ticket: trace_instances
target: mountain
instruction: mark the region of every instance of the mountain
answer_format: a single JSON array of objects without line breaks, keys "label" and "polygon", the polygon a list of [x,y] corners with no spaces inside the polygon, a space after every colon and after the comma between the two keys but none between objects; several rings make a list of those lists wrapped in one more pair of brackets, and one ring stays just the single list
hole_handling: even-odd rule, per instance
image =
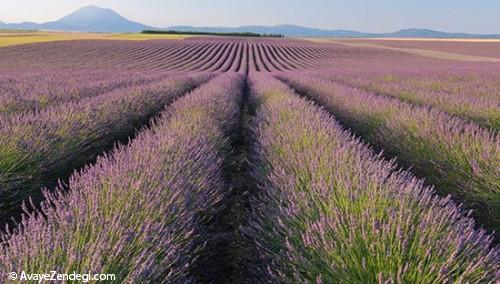
[{"label": "mountain", "polygon": [[84,31],[99,32],[138,32],[151,27],[135,22],[129,20],[114,11],[110,9],[105,9],[94,6],[86,6],[62,18],[57,21],[45,23],[41,25],[43,29],[56,30]]},{"label": "mountain", "polygon": [[39,24],[28,22],[5,25],[5,28],[18,29],[29,29],[52,30],[76,31],[87,32],[139,32],[145,29],[152,29],[152,27],[128,20],[111,9],[106,9],[95,6],[86,6],[56,21]]},{"label": "mountain", "polygon": [[3,24],[6,25],[2,28],[11,29],[17,29],[28,30],[32,30],[39,29],[39,24],[38,24],[31,22],[23,22],[21,23],[7,24]]},{"label": "mountain", "polygon": [[[406,29],[391,33],[368,33],[349,30],[335,29],[322,29],[305,27],[294,25],[260,26],[255,25],[253,26],[229,27],[204,27],[182,26],[173,26],[162,29],[164,30],[187,31],[212,32],[234,32],[238,33],[245,32],[250,32],[264,34],[282,34],[288,37],[329,37],[362,38],[371,37],[378,38],[382,37],[401,38],[413,37],[416,38],[500,38],[500,35],[482,35],[459,33],[450,33],[425,29]],[[0,29],[55,30],[73,31],[94,32],[138,32],[144,30],[153,30],[158,28],[153,27],[129,20],[112,10],[93,6],[86,6],[56,21],[39,24],[30,22],[16,23],[7,24],[0,22]]]},{"label": "mountain", "polygon": [[405,29],[389,34],[384,35],[391,35],[391,37],[404,37],[408,38],[409,37],[432,38],[500,38],[500,35],[496,34],[479,34],[457,33],[451,33],[439,31],[436,31],[428,29],[419,29],[413,28],[415,29]]},{"label": "mountain", "polygon": [[282,34],[289,37],[301,37],[299,36],[308,37],[364,37],[370,34],[347,30],[326,30],[314,28],[311,28],[293,25],[279,25],[275,26],[252,26],[230,27],[203,27],[181,26],[173,26],[164,29],[166,30],[189,31],[214,32],[251,32],[265,34]]},{"label": "mountain", "polygon": [[425,29],[405,29],[390,33],[368,33],[349,30],[335,29],[331,30],[323,29],[311,28],[293,25],[279,25],[277,26],[251,26],[229,27],[204,27],[182,26],[174,26],[165,28],[164,30],[189,31],[212,32],[252,32],[264,34],[282,34],[288,37],[328,37],[351,38],[410,38],[408,37],[417,38],[500,38],[500,35],[494,34],[477,34],[455,33],[450,33]]}]

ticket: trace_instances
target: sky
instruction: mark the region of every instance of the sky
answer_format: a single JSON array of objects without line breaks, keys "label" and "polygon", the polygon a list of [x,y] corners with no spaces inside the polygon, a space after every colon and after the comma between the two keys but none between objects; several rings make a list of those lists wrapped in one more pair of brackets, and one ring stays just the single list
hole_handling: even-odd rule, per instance
[{"label": "sky", "polygon": [[132,20],[156,27],[166,27],[174,25],[217,26],[266,25],[290,24],[329,29],[349,29],[367,32],[390,32],[405,28],[427,28],[452,32],[487,33],[500,33],[500,0],[301,0],[253,0],[249,1],[237,0],[0,0],[0,22],[20,22],[24,21],[41,22],[56,20],[83,6],[94,5],[111,9]]}]

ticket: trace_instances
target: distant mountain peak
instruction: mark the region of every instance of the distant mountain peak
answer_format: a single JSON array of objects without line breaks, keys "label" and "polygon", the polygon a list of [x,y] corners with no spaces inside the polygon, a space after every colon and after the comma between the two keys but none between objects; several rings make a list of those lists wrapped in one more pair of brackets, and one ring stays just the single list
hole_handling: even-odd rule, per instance
[{"label": "distant mountain peak", "polygon": [[58,22],[65,23],[98,21],[104,21],[109,22],[114,20],[127,21],[127,19],[122,16],[111,9],[103,8],[91,5],[92,6],[86,6],[79,9],[60,19]]},{"label": "distant mountain peak", "polygon": [[[138,32],[147,29],[153,28],[127,19],[111,9],[98,7],[94,5],[89,5],[81,8],[56,21],[36,25],[37,29],[59,30],[74,31],[97,32]],[[16,28],[23,28],[23,25],[18,24]],[[31,25],[30,28],[34,28]]]},{"label": "distant mountain peak", "polygon": [[107,14],[111,14],[117,16],[122,17],[122,16],[113,10],[109,8],[104,8],[97,6],[93,5],[90,5],[82,7],[81,8],[66,16],[69,16],[73,14],[86,14],[90,15]]},{"label": "distant mountain peak", "polygon": [[95,5],[86,5],[88,6],[84,6],[77,10],[112,10],[108,8],[103,8]]}]

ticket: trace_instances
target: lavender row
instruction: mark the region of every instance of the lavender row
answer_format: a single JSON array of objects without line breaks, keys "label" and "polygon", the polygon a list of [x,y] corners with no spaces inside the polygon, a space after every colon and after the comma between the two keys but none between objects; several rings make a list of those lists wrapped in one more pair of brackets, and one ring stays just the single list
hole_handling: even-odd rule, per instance
[{"label": "lavender row", "polygon": [[485,97],[490,98],[496,98],[500,95],[499,84],[500,77],[498,74],[498,66],[493,66],[484,65],[480,68],[460,69],[458,65],[450,71],[423,71],[415,70],[409,71],[387,72],[380,71],[374,72],[364,72],[359,82],[368,83],[373,82],[377,84],[391,83],[396,81],[404,85],[411,86],[412,88],[424,91],[431,91],[452,94],[465,94],[479,98]]},{"label": "lavender row", "polygon": [[17,113],[33,111],[38,111],[51,106],[67,102],[75,102],[83,98],[95,96],[118,89],[152,82],[168,74],[155,74],[143,75],[131,73],[115,74],[117,73],[105,73],[99,72],[90,74],[86,73],[82,74],[78,72],[74,73],[68,74],[62,73],[42,74],[20,74],[15,77],[6,77],[0,78],[0,84],[2,87],[0,91],[0,115],[12,115]]},{"label": "lavender row", "polygon": [[331,111],[346,125],[368,142],[383,149],[391,156],[397,157],[399,163],[407,167],[411,167],[414,172],[436,186],[441,193],[450,194],[470,209],[474,209],[473,213],[484,226],[500,233],[500,183],[500,143],[499,136],[472,124],[435,109],[411,106],[398,100],[376,95],[365,91],[328,81],[305,76],[289,75],[281,78],[295,88]]},{"label": "lavender row", "polygon": [[[478,89],[481,85],[477,83],[473,85],[477,90],[472,90],[470,82],[462,81],[463,76],[456,75],[454,80],[436,79],[433,73],[427,75],[427,80],[416,75],[396,74],[386,74],[381,72],[375,75],[371,74],[343,74],[323,72],[320,76],[325,79],[331,79],[338,81],[370,91],[379,93],[413,103],[435,107],[445,111],[450,114],[456,115],[479,124],[484,127],[499,131],[500,129],[500,101],[498,95],[492,91],[499,87],[493,85],[494,79],[490,78],[489,86],[486,84]],[[487,80],[478,80],[482,83]]]},{"label": "lavender row", "polygon": [[2,236],[6,246],[0,252],[0,275],[5,278],[8,271],[47,271],[56,270],[60,273],[82,272],[111,273],[116,275],[116,281],[122,283],[182,283],[195,281],[189,272],[194,266],[205,241],[212,216],[226,193],[222,172],[222,154],[227,145],[226,131],[238,121],[243,77],[235,75],[226,75],[214,79],[172,104],[150,130],[142,132],[127,146],[119,146],[111,156],[100,157],[95,165],[73,176],[70,182],[70,191],[66,196],[60,192],[46,194],[47,200],[44,204],[42,212],[44,216],[32,214],[24,219],[20,231]]},{"label": "lavender row", "polygon": [[2,213],[1,221],[6,221],[18,208],[20,203],[28,197],[39,195],[39,189],[44,186],[56,186],[49,183],[70,174],[74,170],[92,160],[103,151],[112,147],[114,143],[127,138],[156,114],[168,103],[206,80],[210,75],[192,75],[188,76],[174,76],[154,83],[121,89],[103,95],[85,99],[75,103],[71,102],[36,113],[31,113],[10,117],[0,118],[0,209]]},{"label": "lavender row", "polygon": [[493,238],[481,230],[475,230],[473,220],[463,215],[460,209],[448,198],[437,197],[432,190],[407,173],[397,171],[394,163],[385,161],[339,126],[327,112],[299,98],[284,84],[268,77],[256,77],[250,79],[251,93],[250,101],[257,106],[257,114],[252,128],[257,142],[254,147],[255,158],[253,164],[255,180],[260,181],[258,193],[252,200],[252,220],[245,230],[247,236],[260,250],[257,263],[262,264],[254,272],[252,282],[257,283],[485,283],[496,283],[500,274],[500,248],[491,246]]}]

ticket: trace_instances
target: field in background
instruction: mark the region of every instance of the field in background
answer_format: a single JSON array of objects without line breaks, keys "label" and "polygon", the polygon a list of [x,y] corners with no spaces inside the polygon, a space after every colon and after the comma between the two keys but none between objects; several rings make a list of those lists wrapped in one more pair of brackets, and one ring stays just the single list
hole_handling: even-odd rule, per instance
[{"label": "field in background", "polygon": [[409,38],[405,39],[345,39],[309,38],[312,42],[335,43],[353,47],[375,48],[382,49],[405,52],[411,54],[423,56],[432,58],[474,62],[500,62],[500,40],[496,39],[421,39],[417,38],[413,39]]},{"label": "field in background", "polygon": [[61,32],[30,31],[0,30],[0,47],[36,43],[57,41],[80,40],[94,40],[98,39],[111,40],[139,40],[162,39],[183,39],[191,36],[188,35],[155,35],[151,34],[129,33],[117,34],[95,33]]},{"label": "field in background", "polygon": [[[393,38],[383,39],[372,39],[308,38],[307,40],[320,43],[336,43],[354,47],[377,48],[399,51],[434,58],[464,61],[493,62],[500,62],[500,39],[431,39],[413,38],[397,39]],[[189,38],[195,36],[186,34],[161,34],[139,33],[93,33],[71,32],[30,31],[0,30],[0,47],[36,43],[57,41],[80,40],[95,40],[99,39],[110,40],[139,40],[166,39],[172,40]]]},{"label": "field in background", "polygon": [[[51,42],[39,45],[25,46],[24,50],[15,46],[5,47],[0,62],[5,70],[17,70],[31,67],[36,69],[41,67],[45,70],[78,69],[85,68],[92,71],[102,69],[106,70],[119,68],[125,70],[145,72],[149,71],[202,72],[227,72],[231,71],[244,73],[248,71],[269,72],[313,69],[322,66],[328,66],[329,62],[338,58],[348,58],[353,56],[351,48],[336,47],[311,44],[298,40],[285,40],[265,38],[239,38],[206,36],[208,37],[193,37],[182,40],[156,41],[98,41],[92,40]],[[373,57],[380,52],[376,50],[361,49],[355,53],[361,56],[368,56]]]}]

